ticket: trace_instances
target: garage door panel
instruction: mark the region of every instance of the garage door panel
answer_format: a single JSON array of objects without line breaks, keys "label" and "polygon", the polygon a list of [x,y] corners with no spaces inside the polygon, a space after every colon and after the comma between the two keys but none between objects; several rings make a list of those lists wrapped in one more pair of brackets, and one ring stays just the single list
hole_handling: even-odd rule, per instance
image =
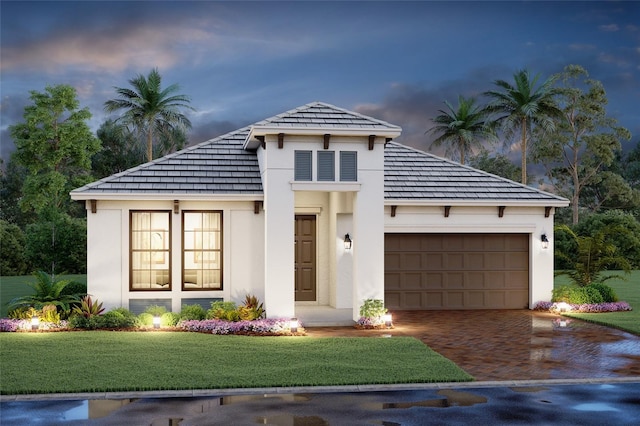
[{"label": "garage door panel", "polygon": [[460,270],[464,269],[464,254],[460,253],[448,253],[444,255],[445,263],[443,269],[448,270]]},{"label": "garage door panel", "polygon": [[401,269],[401,259],[402,257],[400,253],[392,253],[389,252],[385,253],[385,270],[388,271],[396,271]]},{"label": "garage door panel", "polygon": [[386,234],[385,239],[385,304],[390,309],[521,309],[528,307],[529,283],[529,235],[525,234]]}]

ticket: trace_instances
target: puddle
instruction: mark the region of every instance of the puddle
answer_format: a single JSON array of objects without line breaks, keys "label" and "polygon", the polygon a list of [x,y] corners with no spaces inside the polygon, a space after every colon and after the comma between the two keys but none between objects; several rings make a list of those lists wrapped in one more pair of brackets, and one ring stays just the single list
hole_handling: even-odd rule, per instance
[{"label": "puddle", "polygon": [[265,417],[256,417],[256,424],[265,424],[279,426],[329,426],[328,422],[322,418],[317,416],[296,416],[284,414],[280,415]]},{"label": "puddle", "polygon": [[609,411],[620,411],[620,410],[609,405],[605,403],[582,403],[571,408],[580,411],[594,411],[598,412]]},{"label": "puddle", "polygon": [[230,405],[248,402],[252,402],[270,400],[278,400],[284,402],[306,402],[311,400],[311,396],[299,394],[266,394],[262,395],[247,395],[229,396],[220,398],[220,404],[225,406]]},{"label": "puddle", "polygon": [[421,401],[411,402],[384,403],[382,407],[384,409],[406,409],[416,407],[422,407],[443,408],[461,406],[472,406],[478,404],[487,403],[487,397],[480,396],[467,392],[452,390],[441,390],[436,393],[445,397],[446,398],[441,398]]}]

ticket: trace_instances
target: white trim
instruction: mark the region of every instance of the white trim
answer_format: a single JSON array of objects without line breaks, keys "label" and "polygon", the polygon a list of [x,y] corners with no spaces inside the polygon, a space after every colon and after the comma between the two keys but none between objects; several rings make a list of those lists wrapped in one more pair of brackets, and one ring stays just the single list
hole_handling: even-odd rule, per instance
[{"label": "white trim", "polygon": [[492,225],[486,226],[480,226],[472,224],[466,225],[457,224],[448,226],[436,225],[423,225],[419,226],[413,225],[403,225],[395,226],[385,225],[384,233],[508,233],[533,234],[536,230],[536,224],[525,223],[523,224]]},{"label": "white trim", "polygon": [[568,200],[555,199],[553,200],[541,200],[537,199],[531,200],[527,199],[513,200],[496,199],[478,200],[450,199],[416,200],[401,200],[385,199],[384,206],[390,206],[394,205],[401,206],[432,206],[441,207],[446,205],[455,206],[493,207],[498,206],[510,206],[525,207],[529,206],[544,207],[548,206],[553,207],[566,207],[570,204]]},{"label": "white trim", "polygon": [[312,191],[335,192],[359,192],[362,184],[349,182],[350,183],[338,182],[303,182],[291,181],[290,183],[292,191]]},{"label": "white trim", "polygon": [[203,201],[264,201],[264,194],[223,194],[201,193],[148,193],[122,192],[110,193],[102,192],[98,193],[84,192],[75,192],[71,191],[70,195],[73,200],[91,200],[89,199],[101,200],[124,201],[124,200],[145,201],[158,200],[156,201],[176,200]]}]

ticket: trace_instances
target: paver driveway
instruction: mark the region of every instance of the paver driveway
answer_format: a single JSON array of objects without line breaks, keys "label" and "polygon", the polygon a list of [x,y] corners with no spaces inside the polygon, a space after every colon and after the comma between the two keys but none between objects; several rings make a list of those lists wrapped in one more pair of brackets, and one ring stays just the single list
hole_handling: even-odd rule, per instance
[{"label": "paver driveway", "polygon": [[479,381],[511,380],[609,378],[620,377],[640,377],[640,337],[618,330],[578,320],[560,317],[550,313],[526,310],[480,310],[476,311],[393,311],[394,328],[390,330],[359,330],[349,327],[330,327],[308,328],[307,333],[311,336],[414,336],[439,353],[453,361]]}]

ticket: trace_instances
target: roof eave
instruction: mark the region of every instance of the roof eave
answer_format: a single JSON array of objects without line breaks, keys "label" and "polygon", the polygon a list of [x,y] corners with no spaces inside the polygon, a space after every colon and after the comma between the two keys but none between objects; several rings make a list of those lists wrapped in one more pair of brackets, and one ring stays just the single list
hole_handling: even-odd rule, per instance
[{"label": "roof eave", "polygon": [[244,150],[255,150],[262,143],[256,137],[283,133],[290,135],[308,136],[329,134],[336,136],[367,137],[373,135],[389,139],[393,139],[401,135],[402,128],[385,128],[375,127],[353,128],[346,128],[342,126],[337,126],[325,127],[321,126],[313,127],[291,127],[272,125],[260,125],[258,126],[253,126],[248,134],[243,146]]},{"label": "roof eave", "polygon": [[73,191],[69,193],[73,200],[81,201],[92,200],[131,201],[157,201],[174,200],[205,201],[257,201],[265,199],[263,193],[230,194],[194,193],[179,192],[173,193],[148,193],[102,192],[98,193],[92,192],[77,192]]},{"label": "roof eave", "polygon": [[569,204],[569,200],[556,199],[554,200],[502,200],[498,199],[488,200],[472,200],[450,199],[437,199],[421,200],[399,199],[392,199],[386,198],[384,204],[387,206],[395,205],[400,206],[460,206],[483,207],[508,206],[515,207],[567,207]]}]

